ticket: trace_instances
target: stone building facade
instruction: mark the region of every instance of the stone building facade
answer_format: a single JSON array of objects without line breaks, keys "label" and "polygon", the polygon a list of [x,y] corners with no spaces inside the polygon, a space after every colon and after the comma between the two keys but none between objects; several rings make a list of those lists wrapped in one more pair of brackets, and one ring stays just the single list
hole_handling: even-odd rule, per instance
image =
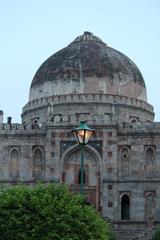
[{"label": "stone building facade", "polygon": [[75,138],[71,135],[71,130],[79,125],[80,121],[87,121],[88,125],[95,129],[95,133],[85,148],[85,156],[84,167],[85,171],[84,190],[87,201],[92,204],[102,213],[103,217],[111,221],[118,233],[120,239],[151,239],[151,235],[155,226],[160,223],[160,123],[154,121],[154,113],[153,108],[147,101],[147,94],[144,80],[138,68],[128,57],[104,43],[101,39],[89,32],[85,32],[66,47],[54,54],[43,63],[36,73],[31,84],[28,103],[22,109],[22,124],[13,123],[9,117],[7,123],[3,123],[3,112],[0,110],[0,182],[6,184],[14,183],[21,181],[28,184],[33,184],[36,180],[66,182],[73,191],[79,191],[80,157],[80,150]]}]

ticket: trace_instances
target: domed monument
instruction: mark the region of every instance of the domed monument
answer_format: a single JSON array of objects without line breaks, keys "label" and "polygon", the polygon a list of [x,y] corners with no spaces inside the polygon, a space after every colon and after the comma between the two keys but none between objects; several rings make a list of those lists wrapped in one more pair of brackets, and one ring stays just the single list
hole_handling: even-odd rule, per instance
[{"label": "domed monument", "polygon": [[[147,102],[146,87],[142,76],[136,65],[127,57],[123,54],[109,47],[99,38],[89,32],[85,32],[82,36],[77,37],[73,42],[63,49],[54,54],[41,65],[34,77],[31,84],[29,98],[29,104],[25,106],[22,116],[24,122],[29,122],[35,115],[35,111],[41,122],[45,122],[47,113],[47,104],[49,103],[53,105],[55,114],[67,113],[76,102],[81,103],[83,102],[83,111],[88,112],[88,107],[92,105],[94,110],[90,110],[90,118],[93,118],[93,114],[103,115],[105,117],[118,117],[117,121],[130,121],[132,117],[142,122],[153,121],[154,116],[152,107]],[[120,112],[117,116],[113,116],[113,107],[117,104],[121,104],[121,108],[116,109]],[[75,108],[82,108],[79,103]],[[57,106],[63,103],[63,108]]]},{"label": "domed monument", "polygon": [[117,233],[119,239],[144,239],[151,240],[154,227],[160,222],[160,161],[160,123],[155,123],[153,107],[147,101],[147,94],[144,80],[140,71],[133,61],[120,52],[110,47],[98,37],[89,32],[84,32],[84,34],[78,37],[66,47],[51,56],[40,66],[35,75],[30,86],[29,101],[22,109],[22,124],[12,123],[10,117],[7,123],[3,123],[1,110],[0,115],[0,136],[1,140],[0,153],[0,182],[13,184],[18,181],[30,184],[40,180],[45,182],[54,181],[66,183],[73,192],[80,192],[80,148],[71,131],[78,126],[80,122],[85,121],[91,128],[95,129],[95,133],[85,147],[83,184],[84,188],[84,195],[88,203],[93,205],[100,212],[104,218],[112,223]]}]

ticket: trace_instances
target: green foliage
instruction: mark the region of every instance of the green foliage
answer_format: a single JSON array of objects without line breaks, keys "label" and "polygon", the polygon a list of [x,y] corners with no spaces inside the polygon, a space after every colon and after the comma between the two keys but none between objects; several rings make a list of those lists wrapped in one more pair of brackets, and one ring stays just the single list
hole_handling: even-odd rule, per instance
[{"label": "green foliage", "polygon": [[160,240],[160,226],[158,226],[155,231],[153,238],[153,240]]},{"label": "green foliage", "polygon": [[96,212],[93,207],[85,205],[83,198],[75,194],[71,194],[65,186],[54,184],[39,184],[35,186],[29,186],[19,185],[1,190],[0,197],[0,239],[7,240],[111,240],[112,238],[109,226]]},{"label": "green foliage", "polygon": [[110,228],[109,233],[109,240],[117,240],[117,238],[115,234],[115,233],[112,228]]}]

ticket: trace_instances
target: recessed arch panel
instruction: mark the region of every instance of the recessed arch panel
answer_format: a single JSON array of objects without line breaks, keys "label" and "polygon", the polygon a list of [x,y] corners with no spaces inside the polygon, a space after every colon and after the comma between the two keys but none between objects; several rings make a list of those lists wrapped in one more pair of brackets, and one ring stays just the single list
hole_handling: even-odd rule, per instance
[{"label": "recessed arch panel", "polygon": [[44,173],[44,166],[43,157],[43,153],[41,149],[40,148],[36,148],[33,152],[33,174],[32,174],[34,178],[38,179],[43,177]]},{"label": "recessed arch panel", "polygon": [[18,177],[19,176],[18,165],[18,151],[15,149],[13,149],[10,153],[10,176],[13,177]]},{"label": "recessed arch panel", "polygon": [[[99,154],[94,148],[90,146],[86,146],[85,148],[84,155],[84,163],[83,167],[84,171],[84,182],[83,180],[84,188],[84,193],[86,197],[87,201],[96,206],[97,209],[99,209],[100,203],[101,179],[100,181],[101,171],[101,158]],[[80,192],[80,188],[81,160],[81,152],[79,146],[75,145],[74,146],[74,147],[69,148],[69,150],[64,153],[62,157],[61,161],[63,165],[62,174],[62,178],[64,182],[70,186],[71,190],[78,192]]]}]

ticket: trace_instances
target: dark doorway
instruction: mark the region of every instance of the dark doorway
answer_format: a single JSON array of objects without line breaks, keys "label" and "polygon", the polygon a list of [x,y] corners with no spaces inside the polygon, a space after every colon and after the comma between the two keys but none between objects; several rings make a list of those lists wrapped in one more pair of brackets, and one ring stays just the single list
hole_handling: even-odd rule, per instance
[{"label": "dark doorway", "polygon": [[[81,182],[86,183],[86,174],[84,168],[83,171],[83,181]],[[81,170],[79,170],[78,178],[78,182],[80,185],[81,181]]]},{"label": "dark doorway", "polygon": [[122,199],[121,200],[121,218],[122,220],[126,220],[130,219],[130,200],[128,196],[129,195],[123,195]]}]

